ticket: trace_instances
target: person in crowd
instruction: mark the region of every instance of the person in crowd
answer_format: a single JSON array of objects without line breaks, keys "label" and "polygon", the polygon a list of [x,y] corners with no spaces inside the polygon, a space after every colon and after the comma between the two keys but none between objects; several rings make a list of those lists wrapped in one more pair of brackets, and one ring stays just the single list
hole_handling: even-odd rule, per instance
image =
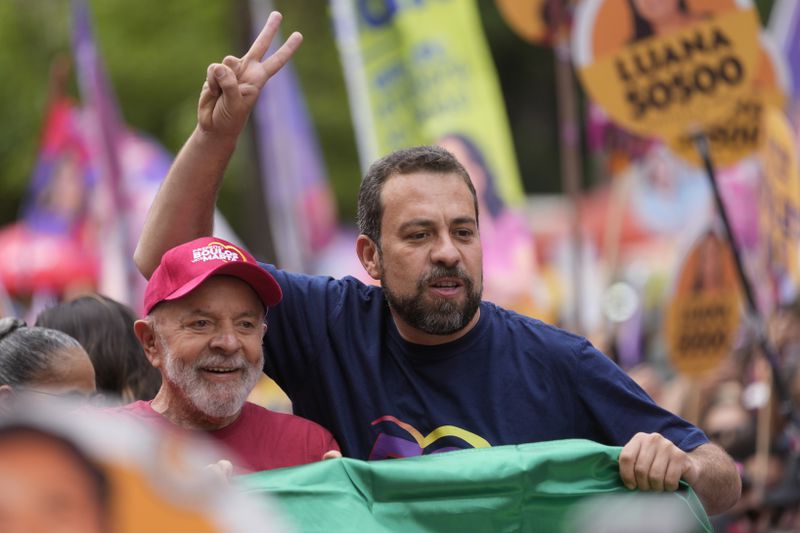
[{"label": "person in crowd", "polygon": [[0,408],[8,408],[10,401],[16,392],[25,392],[54,396],[71,397],[78,399],[87,399],[96,393],[95,373],[88,355],[78,341],[61,331],[39,327],[27,327],[24,321],[17,318],[8,317],[0,319]]},{"label": "person in crowd", "polygon": [[[363,179],[358,198],[359,235],[355,251],[368,274],[381,282],[381,287],[368,286],[351,277],[336,279],[285,272],[271,265],[262,265],[277,281],[285,297],[281,306],[270,310],[270,334],[265,337],[265,369],[291,397],[295,412],[331,429],[347,456],[365,459],[404,457],[470,447],[483,447],[579,437],[622,447],[619,461],[621,479],[628,487],[648,491],[676,490],[681,478],[691,485],[712,515],[732,506],[740,494],[740,478],[731,459],[694,426],[657,406],[632,380],[585,339],[482,301],[482,254],[475,189],[462,165],[441,147],[418,147],[395,152],[375,161]],[[264,57],[281,20],[274,12],[248,52],[240,58],[230,56],[209,67],[198,105],[198,125],[176,159],[152,205],[134,257],[145,277],[151,276],[165,250],[213,231],[213,211],[223,172],[261,88],[298,48],[303,37],[293,33],[275,53]]]},{"label": "person in crowd", "polygon": [[111,410],[154,424],[175,428],[203,431],[234,454],[229,460],[236,474],[304,464],[340,455],[338,445],[329,432],[317,424],[294,415],[270,411],[246,400],[260,377],[264,363],[262,340],[267,328],[265,321],[267,310],[281,301],[281,290],[276,281],[243,249],[217,238],[201,238],[176,247],[164,254],[160,264],[150,279],[145,291],[145,318],[135,322],[134,329],[149,361],[161,374],[162,384],[153,401],[139,401]]},{"label": "person in crowd", "polygon": [[148,362],[134,332],[133,325],[137,318],[132,309],[108,297],[96,294],[91,294],[63,302],[44,310],[37,316],[35,325],[63,331],[80,342],[88,353],[95,371],[97,387],[107,400],[116,399],[124,404],[137,400],[149,400],[154,397],[161,384],[160,374]]},{"label": "person in crowd", "polygon": [[111,530],[109,519],[109,482],[103,470],[72,442],[62,437],[31,426],[17,425],[5,425],[0,430],[0,529],[7,532],[26,532],[57,531],[67,533],[103,533]]}]

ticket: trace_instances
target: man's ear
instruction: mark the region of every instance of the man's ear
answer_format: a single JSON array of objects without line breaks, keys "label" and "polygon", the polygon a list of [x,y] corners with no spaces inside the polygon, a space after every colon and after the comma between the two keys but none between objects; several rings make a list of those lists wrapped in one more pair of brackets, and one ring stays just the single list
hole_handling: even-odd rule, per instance
[{"label": "man's ear", "polygon": [[372,239],[362,233],[357,239],[356,249],[359,260],[366,271],[373,279],[377,280],[381,279],[382,271],[378,247]]},{"label": "man's ear", "polygon": [[151,320],[147,319],[139,319],[134,324],[134,331],[142,347],[147,358],[153,367],[159,368],[162,362],[161,352]]}]

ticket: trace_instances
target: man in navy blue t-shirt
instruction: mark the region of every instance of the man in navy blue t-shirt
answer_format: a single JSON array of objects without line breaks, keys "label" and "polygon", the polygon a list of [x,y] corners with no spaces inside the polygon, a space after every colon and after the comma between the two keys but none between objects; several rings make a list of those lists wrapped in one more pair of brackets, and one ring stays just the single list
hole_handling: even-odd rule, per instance
[{"label": "man in navy blue t-shirt", "polygon": [[[265,337],[266,370],[291,397],[296,413],[330,428],[346,456],[368,459],[411,456],[468,447],[482,447],[578,437],[621,446],[620,475],[626,485],[648,491],[676,490],[680,478],[691,484],[711,514],[731,507],[740,494],[740,479],[730,458],[692,425],[655,405],[623,372],[584,339],[481,300],[483,279],[476,193],[466,172],[450,153],[438,147],[419,147],[393,153],[372,164],[359,192],[357,255],[370,276],[381,281],[381,287],[368,286],[350,277],[339,279],[290,273],[265,265],[285,293],[282,305],[270,311],[270,334]],[[261,88],[298,48],[302,37],[294,33],[279,50],[262,60],[281,20],[275,12],[246,55],[211,65],[199,101],[197,126],[175,161],[150,210],[134,260],[148,278],[166,249],[213,231],[213,211],[223,172]]]}]

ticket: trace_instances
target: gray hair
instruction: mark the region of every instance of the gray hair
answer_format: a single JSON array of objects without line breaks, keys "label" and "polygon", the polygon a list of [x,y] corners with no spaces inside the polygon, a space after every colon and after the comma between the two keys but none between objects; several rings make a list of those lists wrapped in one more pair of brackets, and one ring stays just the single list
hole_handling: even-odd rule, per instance
[{"label": "gray hair", "polygon": [[450,152],[438,146],[419,146],[396,151],[378,160],[371,165],[361,183],[358,199],[357,215],[359,231],[371,239],[380,250],[381,225],[383,210],[381,199],[381,192],[384,184],[394,175],[403,175],[423,171],[435,174],[456,174],[462,178],[473,197],[476,219],[478,218],[478,203],[475,189],[466,170]]},{"label": "gray hair", "polygon": [[70,336],[60,331],[41,327],[27,327],[25,321],[17,318],[1,318],[0,323],[0,385],[25,385],[35,381],[52,367],[59,352],[65,349],[81,348],[80,343]]}]

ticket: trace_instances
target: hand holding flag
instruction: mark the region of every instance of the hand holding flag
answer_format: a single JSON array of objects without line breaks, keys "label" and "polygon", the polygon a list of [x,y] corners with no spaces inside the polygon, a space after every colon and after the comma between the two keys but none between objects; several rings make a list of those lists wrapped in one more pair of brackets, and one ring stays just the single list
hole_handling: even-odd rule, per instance
[{"label": "hand holding flag", "polygon": [[619,468],[620,478],[627,488],[657,492],[678,490],[681,479],[692,487],[710,515],[717,514],[726,510],[738,499],[741,493],[741,480],[729,456],[717,445],[709,443],[701,445],[687,453],[658,433],[637,433],[622,449],[619,456]]},{"label": "hand holding flag", "polygon": [[660,434],[654,433],[650,434],[638,433],[628,442],[621,452],[619,460],[620,468],[620,476],[624,484],[630,489],[636,488],[643,491],[677,491],[681,477],[691,485],[696,479],[697,475],[693,464],[689,456]]}]

